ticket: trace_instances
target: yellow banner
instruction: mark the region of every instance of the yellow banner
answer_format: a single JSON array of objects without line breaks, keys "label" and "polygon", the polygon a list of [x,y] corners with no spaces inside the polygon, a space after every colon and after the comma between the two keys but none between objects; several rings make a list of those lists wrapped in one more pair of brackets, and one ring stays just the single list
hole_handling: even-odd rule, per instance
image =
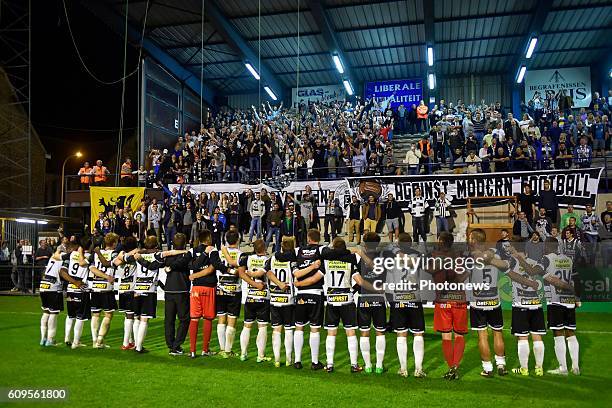
[{"label": "yellow banner", "polygon": [[90,187],[91,219],[91,224],[90,226],[92,233],[96,222],[99,218],[99,213],[107,214],[110,211],[115,212],[116,208],[125,208],[129,207],[135,212],[139,210],[145,191],[145,187]]}]

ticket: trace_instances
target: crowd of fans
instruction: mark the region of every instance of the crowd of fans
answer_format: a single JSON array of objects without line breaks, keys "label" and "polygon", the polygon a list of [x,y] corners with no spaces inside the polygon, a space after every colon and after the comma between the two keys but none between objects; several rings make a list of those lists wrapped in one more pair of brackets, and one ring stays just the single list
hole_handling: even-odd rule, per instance
[{"label": "crowd of fans", "polygon": [[[605,155],[610,149],[612,91],[607,99],[594,92],[590,107],[572,111],[568,96],[549,94],[542,98],[538,93],[532,100],[521,104],[521,113],[508,112],[499,102],[466,104],[460,99],[454,104],[442,99],[430,109],[422,100],[419,105],[391,107],[390,99],[381,100],[356,98],[354,102],[305,103],[289,109],[268,104],[246,110],[223,109],[211,116],[206,124],[179,137],[173,147],[151,149],[146,166],[135,169],[129,158],[121,165],[120,185],[152,185],[159,182],[198,183],[214,181],[256,182],[261,179],[281,176],[299,180],[333,178],[350,176],[430,173],[447,167],[468,173],[542,169],[590,168],[594,157]],[[87,162],[78,172],[83,185],[108,183],[110,173],[99,159],[92,168]],[[393,143],[394,135],[412,134],[418,137],[407,149],[404,160],[395,160]]]}]

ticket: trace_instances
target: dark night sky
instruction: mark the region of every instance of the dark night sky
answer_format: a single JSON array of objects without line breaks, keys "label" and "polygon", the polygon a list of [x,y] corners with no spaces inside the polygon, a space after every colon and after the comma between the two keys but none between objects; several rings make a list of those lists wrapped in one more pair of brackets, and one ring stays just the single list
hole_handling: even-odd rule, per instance
[{"label": "dark night sky", "polygon": [[[58,173],[64,159],[68,154],[81,150],[89,161],[99,158],[108,161],[116,151],[121,103],[121,83],[114,85],[103,85],[91,78],[80,63],[70,37],[61,0],[32,1],[32,121],[52,159],[47,164],[48,172]],[[73,1],[66,1],[72,30],[83,59],[93,73],[105,81],[120,79],[123,72],[123,39],[87,10]],[[133,128],[138,124],[136,74],[127,81],[124,127],[124,140],[134,132]],[[128,45],[128,73],[136,67],[138,54],[137,50]],[[77,166],[75,161],[67,170]],[[93,129],[114,130],[102,132]]]}]

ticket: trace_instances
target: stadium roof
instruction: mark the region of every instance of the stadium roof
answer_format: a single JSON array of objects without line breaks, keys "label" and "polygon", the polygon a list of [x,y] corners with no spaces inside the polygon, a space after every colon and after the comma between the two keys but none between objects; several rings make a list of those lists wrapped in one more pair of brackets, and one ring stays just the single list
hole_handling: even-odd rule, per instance
[{"label": "stadium roof", "polygon": [[[342,59],[348,75],[358,82],[424,76],[428,68],[426,60],[427,46],[433,46],[435,58],[434,73],[442,76],[495,73],[513,74],[524,55],[530,36],[537,35],[538,43],[527,69],[534,69],[595,64],[610,53],[612,45],[612,2],[604,0],[509,0],[502,1],[470,0],[362,1],[358,0],[299,0],[299,86],[341,83],[341,78],[332,61],[332,54],[337,53]],[[298,42],[298,0],[261,0],[261,11],[257,1],[233,0],[206,0],[204,9],[205,21],[203,29],[201,24],[202,0],[129,0],[129,22],[139,33],[147,11],[146,35],[149,40],[199,79],[202,61],[204,82],[218,94],[250,93],[257,90],[257,82],[244,66],[246,60],[257,67],[260,54],[264,81],[288,88],[296,86]],[[116,16],[124,16],[125,0],[103,0]]]}]

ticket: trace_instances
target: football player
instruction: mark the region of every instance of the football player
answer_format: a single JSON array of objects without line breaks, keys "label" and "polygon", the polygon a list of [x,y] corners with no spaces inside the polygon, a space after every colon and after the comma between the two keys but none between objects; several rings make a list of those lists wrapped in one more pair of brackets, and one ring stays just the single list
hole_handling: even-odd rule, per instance
[{"label": "football player", "polygon": [[[294,300],[293,273],[295,263],[287,261],[278,261],[276,252],[267,262],[266,267],[270,290],[271,318],[271,324],[273,329],[272,338],[272,343],[275,363],[275,367],[280,367],[281,345],[282,330],[285,329],[285,337],[284,341],[286,358],[285,365],[292,366],[293,335],[293,331],[295,327],[294,314],[295,305]],[[281,249],[280,253],[294,253],[295,249],[295,237],[284,236],[281,241]]]}]

